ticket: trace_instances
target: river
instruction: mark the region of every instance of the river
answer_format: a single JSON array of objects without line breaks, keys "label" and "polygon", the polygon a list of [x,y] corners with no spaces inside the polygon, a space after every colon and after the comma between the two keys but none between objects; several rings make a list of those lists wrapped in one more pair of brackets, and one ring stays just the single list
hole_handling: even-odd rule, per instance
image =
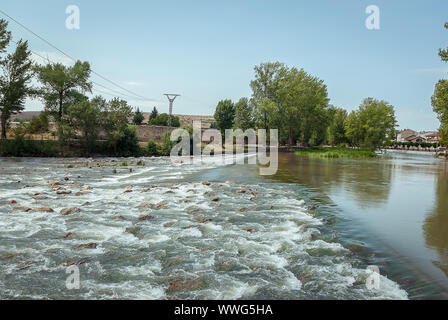
[{"label": "river", "polygon": [[[427,157],[392,155],[373,160],[329,160],[311,159],[289,153],[280,153],[278,174],[268,177],[259,176],[257,165],[174,164],[168,158],[144,158],[145,166],[136,166],[138,159],[0,159],[0,299],[404,299],[447,298],[447,216],[448,212],[446,162]],[[66,288],[67,268],[70,264],[79,266],[80,289],[71,290]],[[379,288],[366,287],[366,280],[371,274],[365,268],[377,265],[381,274]],[[61,209],[78,208],[79,212],[61,216]],[[45,211],[28,211],[43,207],[52,208]]]}]

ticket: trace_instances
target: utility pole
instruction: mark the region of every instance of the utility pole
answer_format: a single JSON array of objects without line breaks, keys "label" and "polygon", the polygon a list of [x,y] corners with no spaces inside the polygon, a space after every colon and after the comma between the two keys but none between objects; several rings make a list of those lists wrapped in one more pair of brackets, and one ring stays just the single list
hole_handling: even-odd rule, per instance
[{"label": "utility pole", "polygon": [[170,103],[169,108],[169,119],[168,126],[171,127],[172,122],[172,118],[173,104],[174,100],[179,96],[181,95],[177,94],[164,94],[168,99]]}]

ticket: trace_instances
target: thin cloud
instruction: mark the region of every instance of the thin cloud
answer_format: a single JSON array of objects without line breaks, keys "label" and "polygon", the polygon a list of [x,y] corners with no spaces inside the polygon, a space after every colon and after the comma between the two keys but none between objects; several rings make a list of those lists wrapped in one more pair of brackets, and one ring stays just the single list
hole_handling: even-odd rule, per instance
[{"label": "thin cloud", "polygon": [[140,87],[145,85],[146,84],[142,82],[132,81],[127,81],[129,82],[124,82],[125,85],[135,87]]}]

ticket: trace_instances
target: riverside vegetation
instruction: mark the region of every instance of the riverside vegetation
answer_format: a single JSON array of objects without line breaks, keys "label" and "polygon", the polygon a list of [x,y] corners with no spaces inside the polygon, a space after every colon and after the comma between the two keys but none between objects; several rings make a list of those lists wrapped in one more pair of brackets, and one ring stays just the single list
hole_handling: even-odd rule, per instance
[{"label": "riverside vegetation", "polygon": [[[7,22],[0,19],[0,117],[2,128],[0,146],[0,156],[153,156],[168,155],[173,144],[167,134],[159,144],[149,141],[145,147],[139,146],[135,125],[141,125],[144,118],[139,108],[135,111],[125,100],[118,98],[107,100],[100,96],[88,97],[92,90],[90,63],[77,61],[72,67],[50,62],[46,65],[37,65],[32,62],[27,42],[19,41],[14,52],[4,55],[11,40],[11,34],[7,29]],[[305,148],[326,145],[336,146],[345,145],[358,149],[374,150],[389,145],[396,136],[397,123],[393,106],[386,101],[370,97],[363,100],[357,110],[350,112],[331,105],[324,81],[300,69],[277,62],[266,62],[254,67],[255,77],[250,84],[252,92],[251,98],[242,98],[235,103],[228,99],[220,101],[217,105],[212,126],[224,133],[226,129],[236,128],[243,129],[278,129],[280,145],[299,145]],[[27,97],[39,97],[45,105],[45,111],[28,123],[21,124],[12,130],[13,140],[5,140],[10,117],[24,110],[24,104]],[[438,113],[443,125],[445,117],[445,85],[442,80],[436,88],[436,93],[433,99],[434,110]],[[167,126],[169,117],[165,112],[160,115],[155,107],[148,120],[149,125]],[[58,141],[39,141],[27,139],[31,134],[48,134],[50,118],[55,124],[56,131],[49,133]],[[354,157],[356,152],[339,150],[324,151],[326,157],[333,155]],[[179,128],[180,124],[178,117],[172,117],[172,125]],[[31,87],[31,79],[36,79],[40,86]],[[309,154],[323,153],[311,149]]]}]

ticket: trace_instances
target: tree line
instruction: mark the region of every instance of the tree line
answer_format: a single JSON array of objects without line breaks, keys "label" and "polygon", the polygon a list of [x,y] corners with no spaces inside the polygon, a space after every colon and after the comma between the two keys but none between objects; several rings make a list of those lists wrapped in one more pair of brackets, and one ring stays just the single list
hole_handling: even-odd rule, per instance
[{"label": "tree line", "polygon": [[[448,79],[439,80],[435,87],[434,93],[431,99],[433,110],[437,115],[440,122],[440,127],[439,131],[441,140],[441,144],[446,145],[448,144]],[[444,49],[439,49],[439,56],[443,62],[448,62],[448,48]],[[448,22],[446,22],[444,26],[448,30]]]},{"label": "tree line", "polygon": [[[139,149],[136,128],[130,123],[141,124],[144,119],[143,113],[138,109],[134,112],[132,107],[125,100],[118,98],[107,100],[100,96],[90,98],[86,95],[92,93],[91,68],[88,62],[77,61],[71,66],[49,62],[45,65],[40,65],[33,63],[30,50],[27,41],[19,40],[11,53],[6,54],[12,40],[11,32],[7,30],[8,22],[0,18],[0,102],[1,140],[6,139],[9,120],[12,115],[23,112],[26,98],[39,98],[44,104],[46,110],[26,124],[21,125],[13,131],[17,141],[3,143],[12,150],[16,150],[22,146],[37,146],[37,143],[23,142],[25,134],[42,133],[48,131],[49,117],[54,119],[59,147],[70,147],[70,144],[78,144],[82,151],[88,153],[93,152],[114,155],[136,155],[144,151]],[[158,110],[154,107],[149,120],[149,125],[167,126],[169,116],[165,113],[159,114]],[[172,126],[180,127],[179,117],[172,117]],[[153,153],[163,154],[165,150],[161,147]],[[32,78],[37,80],[38,86],[32,86]]]},{"label": "tree line", "polygon": [[242,98],[235,103],[228,99],[219,102],[215,111],[215,126],[224,132],[225,129],[238,128],[245,130],[249,128],[278,129],[280,144],[314,146],[325,144],[335,145],[348,144],[355,147],[375,149],[395,138],[397,122],[395,116],[394,107],[385,101],[367,97],[361,104],[358,109],[349,113],[345,110],[331,105],[328,97],[327,88],[324,81],[296,67],[289,67],[279,62],[268,62],[255,66],[255,78],[251,82],[252,96],[248,98]]}]

